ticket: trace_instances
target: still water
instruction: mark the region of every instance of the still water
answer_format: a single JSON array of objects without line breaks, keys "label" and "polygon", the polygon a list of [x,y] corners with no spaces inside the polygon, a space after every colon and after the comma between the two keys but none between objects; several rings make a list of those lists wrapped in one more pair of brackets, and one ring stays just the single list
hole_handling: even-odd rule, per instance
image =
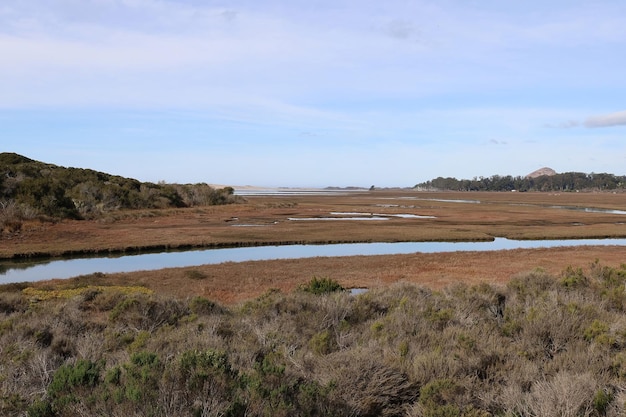
[{"label": "still water", "polygon": [[377,255],[466,251],[487,251],[507,249],[591,245],[613,245],[626,246],[626,239],[544,240],[526,240],[522,241],[497,238],[493,241],[481,242],[417,242],[340,244],[267,246],[236,248],[193,250],[181,252],[168,252],[110,257],[83,258],[64,260],[57,259],[32,262],[0,261],[0,284],[15,282],[36,281],[57,278],[66,278],[98,272],[106,273],[125,272],[200,265],[259,260],[366,255]]}]

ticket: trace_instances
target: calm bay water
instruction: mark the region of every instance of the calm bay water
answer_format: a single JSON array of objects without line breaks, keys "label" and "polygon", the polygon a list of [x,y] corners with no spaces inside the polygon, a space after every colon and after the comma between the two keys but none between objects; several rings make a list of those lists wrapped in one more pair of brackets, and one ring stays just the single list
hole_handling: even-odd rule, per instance
[{"label": "calm bay water", "polygon": [[0,284],[15,282],[36,281],[57,278],[66,278],[98,272],[106,273],[125,272],[200,265],[260,260],[367,255],[378,255],[467,251],[487,251],[523,248],[544,248],[562,246],[601,245],[613,245],[626,246],[626,239],[537,240],[516,241],[497,237],[494,241],[482,242],[415,242],[312,245],[263,246],[255,247],[197,250],[178,252],[168,252],[110,257],[101,257],[60,260],[56,259],[36,262],[22,262],[0,261]]}]

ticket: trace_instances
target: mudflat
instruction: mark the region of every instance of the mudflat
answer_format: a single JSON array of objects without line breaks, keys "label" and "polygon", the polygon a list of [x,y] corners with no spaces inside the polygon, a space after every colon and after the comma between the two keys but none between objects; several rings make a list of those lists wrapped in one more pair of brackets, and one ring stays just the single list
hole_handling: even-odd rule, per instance
[{"label": "mudflat", "polygon": [[[323,195],[303,194],[247,196],[241,204],[182,209],[116,212],[97,220],[67,221],[55,223],[28,223],[18,235],[4,236],[0,242],[0,257],[6,258],[41,255],[52,256],[85,253],[129,252],[148,249],[241,246],[306,243],[429,241],[465,241],[490,240],[497,236],[515,239],[626,238],[626,193],[539,193],[421,192],[405,190],[384,190],[365,192],[336,192]],[[457,283],[473,284],[479,282],[503,283],[515,275],[538,268],[557,274],[568,266],[584,268],[596,260],[609,266],[617,266],[626,261],[624,246],[585,247],[477,252],[343,257],[233,263],[107,275],[97,278],[101,282],[143,284],[156,291],[183,297],[201,295],[225,303],[234,303],[257,296],[272,288],[289,291],[315,276],[335,279],[345,287],[379,287],[402,281],[416,283],[438,288]]]}]

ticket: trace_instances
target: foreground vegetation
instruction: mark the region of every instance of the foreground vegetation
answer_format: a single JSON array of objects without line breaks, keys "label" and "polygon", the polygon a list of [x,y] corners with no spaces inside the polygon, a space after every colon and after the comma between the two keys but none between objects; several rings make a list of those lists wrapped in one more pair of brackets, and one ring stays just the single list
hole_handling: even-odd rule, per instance
[{"label": "foreground vegetation", "polygon": [[112,175],[88,169],[67,168],[41,162],[13,153],[0,153],[0,227],[18,228],[22,220],[38,217],[79,219],[84,218],[95,218],[106,212],[128,209],[141,209],[183,207],[223,204],[234,201],[233,188],[215,189],[206,184],[184,184],[148,183],[129,178]]},{"label": "foreground vegetation", "polygon": [[556,277],[538,270],[513,279],[504,287],[455,285],[438,292],[405,283],[355,296],[342,289],[338,282],[318,277],[289,295],[275,290],[235,307],[228,308],[201,297],[178,299],[155,294],[140,286],[101,286],[101,275],[83,277],[49,288],[12,284],[0,288],[0,414],[8,416],[165,416],[169,415],[190,416],[335,416],[619,416],[626,412],[626,315],[626,265],[614,269],[595,262],[588,269],[569,268]]}]

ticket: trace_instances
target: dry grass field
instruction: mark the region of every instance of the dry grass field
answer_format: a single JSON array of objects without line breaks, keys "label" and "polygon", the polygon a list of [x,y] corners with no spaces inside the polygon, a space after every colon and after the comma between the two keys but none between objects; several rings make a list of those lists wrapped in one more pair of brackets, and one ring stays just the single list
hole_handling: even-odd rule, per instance
[{"label": "dry grass field", "polygon": [[[97,221],[65,221],[54,224],[36,223],[25,225],[19,235],[3,237],[0,241],[0,257],[5,258],[43,254],[54,256],[71,253],[121,252],[155,248],[209,247],[305,243],[490,240],[497,236],[518,239],[546,239],[626,237],[626,214],[583,211],[587,208],[626,211],[626,193],[437,193],[400,190],[383,191],[339,193],[328,195],[249,196],[243,204],[188,209],[141,211],[116,213]],[[555,274],[569,266],[585,267],[597,259],[606,265],[617,266],[626,261],[624,247],[580,247],[567,248],[455,253],[329,258],[231,263],[154,271],[106,275],[101,281],[143,284],[157,291],[182,296],[201,295],[226,303],[234,303],[257,296],[272,288],[289,291],[314,276],[331,277],[346,287],[379,287],[395,282],[414,282],[437,288],[456,282],[505,282],[517,274],[539,268]],[[339,218],[372,217],[381,219],[357,220],[328,220],[329,217]]]}]

